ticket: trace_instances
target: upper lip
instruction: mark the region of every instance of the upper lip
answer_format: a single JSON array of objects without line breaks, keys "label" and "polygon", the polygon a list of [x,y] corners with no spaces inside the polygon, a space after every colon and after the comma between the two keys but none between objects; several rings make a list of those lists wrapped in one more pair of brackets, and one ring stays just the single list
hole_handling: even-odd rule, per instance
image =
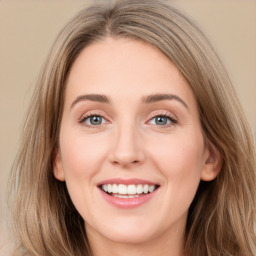
[{"label": "upper lip", "polygon": [[119,184],[130,185],[132,184],[137,185],[141,184],[156,185],[160,185],[156,183],[148,180],[134,178],[130,179],[116,178],[111,178],[113,179],[109,179],[101,181],[98,185],[99,186],[106,184]]}]

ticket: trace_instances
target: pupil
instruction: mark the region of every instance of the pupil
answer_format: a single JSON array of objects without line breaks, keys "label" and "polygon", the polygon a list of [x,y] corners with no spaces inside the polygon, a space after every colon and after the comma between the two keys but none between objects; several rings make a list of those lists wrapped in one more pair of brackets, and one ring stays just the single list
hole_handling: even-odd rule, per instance
[{"label": "pupil", "polygon": [[102,120],[102,117],[98,116],[94,116],[90,118],[90,121],[92,125],[97,125],[101,124]]},{"label": "pupil", "polygon": [[167,118],[165,117],[160,117],[162,116],[156,118],[156,124],[163,125],[167,124]]}]

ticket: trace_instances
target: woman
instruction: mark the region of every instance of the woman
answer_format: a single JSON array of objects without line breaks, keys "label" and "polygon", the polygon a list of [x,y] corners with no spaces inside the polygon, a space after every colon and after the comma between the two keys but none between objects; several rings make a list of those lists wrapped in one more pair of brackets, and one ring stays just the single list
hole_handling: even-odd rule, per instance
[{"label": "woman", "polygon": [[50,54],[36,88],[25,125],[22,143],[13,171],[14,220],[20,255],[168,255],[176,256],[215,255],[254,256],[256,249],[254,228],[255,218],[255,151],[249,127],[231,83],[224,68],[202,32],[183,14],[165,1],[155,0],[124,0],[109,4],[96,4],[80,12],[61,32]]}]

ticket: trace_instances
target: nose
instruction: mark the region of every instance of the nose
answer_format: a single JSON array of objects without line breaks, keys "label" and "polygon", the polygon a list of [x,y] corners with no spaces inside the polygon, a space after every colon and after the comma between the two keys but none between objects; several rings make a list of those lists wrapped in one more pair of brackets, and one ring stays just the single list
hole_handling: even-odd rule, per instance
[{"label": "nose", "polygon": [[141,138],[141,137],[135,127],[126,125],[125,127],[121,127],[115,131],[116,133],[113,137],[111,151],[109,155],[109,159],[112,164],[118,165],[121,167],[125,168],[129,168],[143,164],[145,160],[145,152]]}]

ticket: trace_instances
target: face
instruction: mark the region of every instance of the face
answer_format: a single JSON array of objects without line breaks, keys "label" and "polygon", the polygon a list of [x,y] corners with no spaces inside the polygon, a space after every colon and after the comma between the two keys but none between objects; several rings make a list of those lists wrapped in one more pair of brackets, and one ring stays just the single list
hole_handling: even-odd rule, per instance
[{"label": "face", "polygon": [[187,82],[170,60],[158,50],[145,43],[126,39],[108,39],[93,43],[82,51],[74,63],[67,81],[66,95],[59,139],[59,150],[55,160],[54,173],[58,180],[65,181],[71,198],[76,208],[85,221],[85,226],[88,236],[120,243],[142,243],[164,237],[183,237],[189,207],[193,199],[201,179],[210,180],[216,178],[217,172],[214,158],[202,134],[196,100]]}]

